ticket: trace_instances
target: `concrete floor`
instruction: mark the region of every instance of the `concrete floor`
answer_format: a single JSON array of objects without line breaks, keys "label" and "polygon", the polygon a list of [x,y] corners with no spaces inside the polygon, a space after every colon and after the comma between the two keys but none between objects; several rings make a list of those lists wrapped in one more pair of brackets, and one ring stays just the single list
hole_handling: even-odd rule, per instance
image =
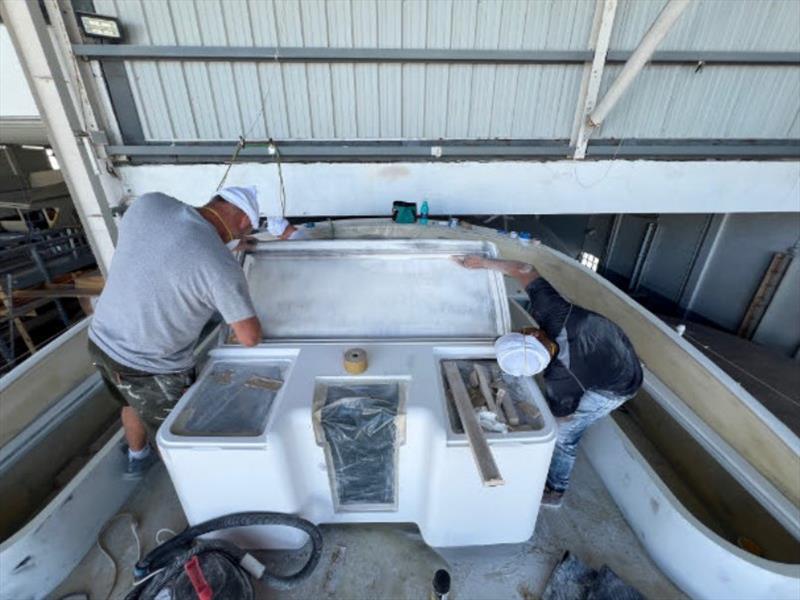
[{"label": "concrete floor", "polygon": [[[596,569],[606,563],[624,580],[650,598],[684,598],[649,559],[587,460],[581,453],[576,466],[572,486],[561,509],[541,509],[533,538],[524,544],[453,549],[437,552],[425,545],[414,526],[369,525],[323,526],[324,552],[317,570],[302,586],[288,592],[278,592],[258,586],[257,598],[279,600],[344,598],[348,600],[383,598],[428,598],[433,572],[445,567],[452,575],[452,599],[539,598],[553,569],[567,549]],[[116,520],[109,528],[104,538],[120,569],[112,591],[113,569],[109,560],[94,546],[70,576],[50,597],[57,599],[82,592],[92,599],[123,598],[132,584],[131,568],[136,559],[136,546],[127,518]],[[185,518],[166,472],[160,464],[151,471],[122,511],[136,516],[144,553],[156,546],[155,535],[160,528],[179,530],[185,526]],[[290,569],[290,557],[283,553],[264,553],[271,564]]]}]

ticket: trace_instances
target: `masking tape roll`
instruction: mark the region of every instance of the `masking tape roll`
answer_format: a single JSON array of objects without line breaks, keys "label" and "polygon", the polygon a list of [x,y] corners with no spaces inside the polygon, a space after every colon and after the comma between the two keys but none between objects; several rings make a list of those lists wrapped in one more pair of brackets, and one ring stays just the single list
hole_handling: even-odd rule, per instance
[{"label": "masking tape roll", "polygon": [[363,349],[357,348],[347,350],[344,354],[344,366],[346,371],[351,374],[360,374],[367,370],[367,354]]}]

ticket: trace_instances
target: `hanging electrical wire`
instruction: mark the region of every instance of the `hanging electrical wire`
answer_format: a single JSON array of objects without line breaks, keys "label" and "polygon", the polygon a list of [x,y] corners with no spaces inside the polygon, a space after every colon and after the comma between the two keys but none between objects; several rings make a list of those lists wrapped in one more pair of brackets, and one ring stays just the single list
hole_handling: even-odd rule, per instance
[{"label": "hanging electrical wire", "polygon": [[228,162],[228,165],[216,189],[217,192],[222,188],[228,176],[228,175],[240,152],[246,145],[245,138],[241,135],[231,158]]},{"label": "hanging electrical wire", "polygon": [[[236,162],[240,153],[248,144],[248,139],[250,134],[253,130],[260,119],[265,115],[267,107],[267,99],[270,92],[268,88],[261,98],[261,107],[257,114],[252,120],[248,128],[240,136],[229,161],[226,169],[217,187],[217,192],[222,188],[233,166]],[[277,169],[279,184],[279,198],[281,213],[280,217],[285,217],[286,213],[286,197],[285,184],[282,169],[282,164],[281,155],[277,144],[270,134],[269,127],[266,119],[264,119],[264,125],[267,136],[267,143],[249,142],[250,146],[266,146],[270,154],[275,156],[275,161]],[[275,63],[280,68],[278,59],[280,49],[277,47],[274,55]]]}]

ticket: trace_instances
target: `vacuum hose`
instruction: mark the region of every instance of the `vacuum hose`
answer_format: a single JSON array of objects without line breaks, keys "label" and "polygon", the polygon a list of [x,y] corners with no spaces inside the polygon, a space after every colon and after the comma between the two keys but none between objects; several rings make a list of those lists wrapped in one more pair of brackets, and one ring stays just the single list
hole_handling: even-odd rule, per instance
[{"label": "vacuum hose", "polygon": [[[285,590],[297,585],[314,571],[320,559],[323,543],[319,529],[307,520],[289,514],[273,512],[243,512],[220,517],[187,528],[182,532],[156,548],[136,564],[134,571],[135,578],[141,582],[131,592],[125,600],[147,600],[154,598],[165,586],[188,587],[191,574],[184,576],[184,572],[189,572],[188,566],[194,557],[204,556],[203,571],[208,571],[205,578],[214,578],[216,583],[224,579],[224,585],[234,585],[238,591],[236,598],[252,597],[252,587],[242,569],[273,588]],[[293,574],[284,576],[268,573],[263,565],[246,551],[231,543],[221,540],[195,540],[200,536],[210,532],[231,528],[257,525],[279,525],[299,529],[309,536],[311,544],[310,554],[305,564]],[[192,579],[191,583],[197,591],[197,582]],[[182,577],[181,586],[175,581]],[[172,598],[183,597],[175,593]],[[249,587],[250,594],[245,593]],[[186,597],[197,597],[192,594]]]}]

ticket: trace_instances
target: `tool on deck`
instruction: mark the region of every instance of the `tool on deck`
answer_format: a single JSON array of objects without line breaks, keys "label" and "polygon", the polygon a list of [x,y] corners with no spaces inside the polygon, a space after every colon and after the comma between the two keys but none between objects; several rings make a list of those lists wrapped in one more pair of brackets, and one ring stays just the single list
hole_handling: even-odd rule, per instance
[{"label": "tool on deck", "polygon": [[[223,516],[188,528],[159,546],[136,564],[134,574],[138,581],[125,600],[154,600],[164,598],[175,600],[210,600],[214,598],[235,598],[239,600],[253,600],[255,596],[250,577],[254,577],[274,588],[285,590],[293,587],[310,576],[315,569],[321,556],[323,541],[319,529],[307,520],[288,514],[273,512],[250,512]],[[202,535],[218,530],[255,525],[278,525],[300,529],[308,535],[311,546],[310,554],[301,569],[290,575],[277,575],[270,573],[262,563],[248,552],[229,542],[217,539],[197,539]]]}]

